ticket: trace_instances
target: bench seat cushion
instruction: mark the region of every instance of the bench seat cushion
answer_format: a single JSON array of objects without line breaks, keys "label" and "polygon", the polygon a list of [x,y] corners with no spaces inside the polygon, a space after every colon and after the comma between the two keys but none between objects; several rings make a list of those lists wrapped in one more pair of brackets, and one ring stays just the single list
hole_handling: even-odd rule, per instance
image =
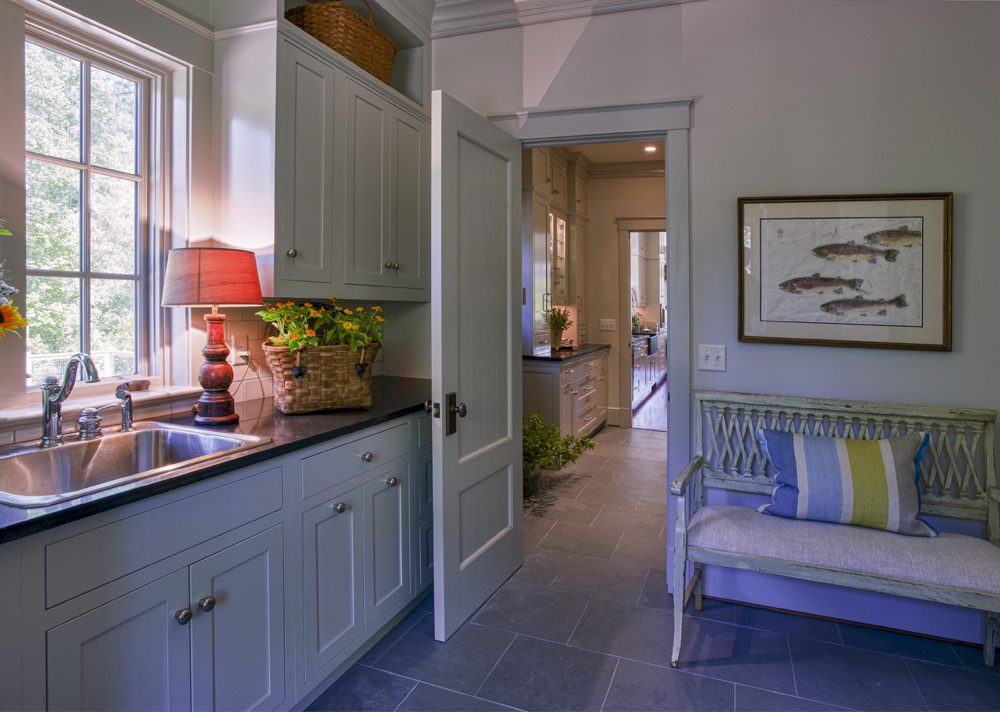
[{"label": "bench seat cushion", "polygon": [[963,535],[944,533],[935,538],[910,537],[890,532],[839,524],[787,519],[762,514],[753,508],[729,505],[704,506],[696,512],[688,527],[688,545],[721,552],[768,558],[920,583],[953,587],[1000,596],[1000,548],[985,540]]}]

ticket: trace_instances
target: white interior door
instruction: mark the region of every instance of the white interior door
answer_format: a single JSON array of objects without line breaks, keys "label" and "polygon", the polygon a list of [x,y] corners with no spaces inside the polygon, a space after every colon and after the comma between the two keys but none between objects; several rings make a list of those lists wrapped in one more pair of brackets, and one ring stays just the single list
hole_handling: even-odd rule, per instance
[{"label": "white interior door", "polygon": [[433,431],[433,474],[435,638],[445,640],[522,564],[521,367],[520,342],[520,142],[443,92],[435,91],[432,98],[432,369],[434,402],[440,404]]}]

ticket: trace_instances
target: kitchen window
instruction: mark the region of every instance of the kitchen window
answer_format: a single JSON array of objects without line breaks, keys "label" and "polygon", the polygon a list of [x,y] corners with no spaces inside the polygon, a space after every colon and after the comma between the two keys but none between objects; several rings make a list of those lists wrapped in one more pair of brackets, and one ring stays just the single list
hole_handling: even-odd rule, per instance
[{"label": "kitchen window", "polygon": [[47,375],[60,377],[70,356],[79,351],[91,354],[103,379],[148,372],[149,287],[145,272],[148,248],[149,142],[149,79],[104,55],[92,56],[41,38],[29,37],[25,43],[26,255],[27,385],[41,384]]}]

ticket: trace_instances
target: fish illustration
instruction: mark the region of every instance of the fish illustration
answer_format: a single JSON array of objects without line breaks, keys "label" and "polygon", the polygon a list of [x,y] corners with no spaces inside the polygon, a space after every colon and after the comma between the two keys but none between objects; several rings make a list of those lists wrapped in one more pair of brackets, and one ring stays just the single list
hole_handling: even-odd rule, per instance
[{"label": "fish illustration", "polygon": [[851,315],[864,316],[876,315],[881,316],[886,316],[888,307],[903,308],[908,306],[905,295],[901,294],[891,299],[870,300],[859,298],[842,299],[825,303],[820,306],[821,311],[839,316]]},{"label": "fish illustration", "polygon": [[853,262],[866,261],[875,265],[878,257],[882,257],[888,262],[895,262],[900,251],[893,249],[883,250],[849,241],[850,242],[823,245],[812,250],[813,254],[818,257],[832,261],[847,262]]},{"label": "fish illustration", "polygon": [[861,293],[866,293],[862,288],[863,279],[846,279],[838,277],[823,277],[818,272],[810,276],[791,279],[783,282],[778,285],[781,290],[795,294],[823,294],[829,291],[838,294],[842,294],[845,287]]},{"label": "fish illustration", "polygon": [[910,247],[922,244],[922,230],[910,230],[908,225],[902,227],[874,232],[864,236],[863,240],[871,245],[875,245],[889,247]]}]

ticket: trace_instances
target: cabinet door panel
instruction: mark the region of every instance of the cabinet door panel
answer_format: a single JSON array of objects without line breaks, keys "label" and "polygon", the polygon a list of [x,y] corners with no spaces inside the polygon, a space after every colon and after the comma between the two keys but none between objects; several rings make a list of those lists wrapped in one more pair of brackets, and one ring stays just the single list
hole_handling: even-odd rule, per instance
[{"label": "cabinet door panel", "polygon": [[370,626],[411,593],[409,542],[409,483],[410,465],[406,464],[364,485],[365,515],[365,616],[366,626]]},{"label": "cabinet door panel", "polygon": [[345,85],[346,136],[350,139],[345,150],[346,166],[346,220],[344,278],[347,284],[376,286],[389,285],[392,269],[385,268],[385,262],[392,260],[390,240],[388,184],[389,158],[389,105],[384,99],[347,78]]},{"label": "cabinet door panel", "polygon": [[288,43],[281,43],[284,54],[283,107],[278,113],[278,148],[276,154],[279,165],[278,233],[275,258],[280,267],[278,274],[281,280],[333,283],[332,259],[334,227],[335,140],[342,130],[335,115],[338,74],[334,69]]},{"label": "cabinet door panel", "polygon": [[547,202],[537,196],[533,195],[531,206],[532,244],[532,281],[534,330],[536,334],[544,333],[547,337],[549,330],[547,318],[545,312],[550,306],[550,254],[549,215]]},{"label": "cabinet door panel", "polygon": [[428,126],[425,122],[392,106],[391,114],[391,160],[392,232],[394,248],[392,282],[395,287],[427,289],[429,280],[429,219]]},{"label": "cabinet door panel", "polygon": [[588,213],[587,188],[587,181],[585,176],[581,173],[579,168],[577,168],[574,176],[575,186],[574,192],[575,196],[575,210],[580,215],[586,217]]},{"label": "cabinet door panel", "polygon": [[431,515],[433,504],[433,465],[432,454],[428,453],[417,460],[415,476],[417,480],[415,491],[417,499],[416,515],[419,520]]},{"label": "cabinet door panel", "polygon": [[429,519],[417,527],[418,553],[416,559],[418,567],[416,578],[416,593],[421,592],[433,583],[433,520]]},{"label": "cabinet door panel", "polygon": [[566,166],[560,161],[550,159],[552,163],[550,167],[552,182],[551,181],[552,191],[552,204],[565,210],[567,209],[568,190],[567,185],[567,173]]},{"label": "cabinet door panel", "polygon": [[304,680],[308,680],[341,652],[364,631],[362,594],[363,588],[363,490],[359,487],[334,497],[303,514],[303,556]]},{"label": "cabinet door panel", "polygon": [[183,569],[153,582],[48,631],[46,637],[48,708],[54,710],[166,710],[191,709],[191,652],[188,626],[177,624],[174,613],[188,606],[188,571]]},{"label": "cabinet door panel", "polygon": [[[273,710],[284,701],[283,547],[282,526],[278,525],[191,565],[191,604],[195,614],[191,624],[192,646],[195,656],[192,678],[194,708],[200,710]],[[214,598],[214,607],[208,612],[196,606],[208,597]]]}]

